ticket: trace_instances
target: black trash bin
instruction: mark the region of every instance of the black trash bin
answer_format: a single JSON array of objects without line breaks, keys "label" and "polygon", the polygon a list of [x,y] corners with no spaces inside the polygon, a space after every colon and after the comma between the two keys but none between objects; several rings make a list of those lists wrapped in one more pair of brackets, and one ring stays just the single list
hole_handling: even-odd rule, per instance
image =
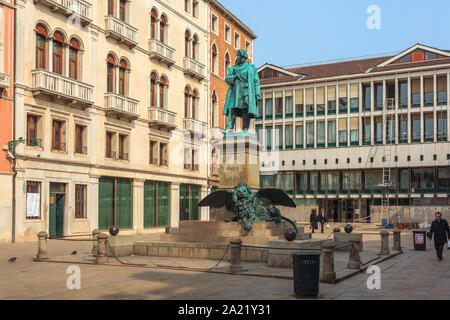
[{"label": "black trash bin", "polygon": [[317,297],[319,293],[320,269],[320,253],[294,253],[293,256],[294,278],[294,290],[296,297]]},{"label": "black trash bin", "polygon": [[423,230],[415,230],[413,231],[414,249],[417,251],[424,251],[426,250],[427,232]]}]

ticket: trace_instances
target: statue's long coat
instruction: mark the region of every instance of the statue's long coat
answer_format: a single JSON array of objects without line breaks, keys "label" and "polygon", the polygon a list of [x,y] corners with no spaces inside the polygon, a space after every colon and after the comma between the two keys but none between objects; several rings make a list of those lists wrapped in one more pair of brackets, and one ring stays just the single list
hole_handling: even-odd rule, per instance
[{"label": "statue's long coat", "polygon": [[[257,99],[261,97],[260,88],[260,82],[256,67],[246,61],[245,64],[248,68],[248,86],[249,94],[248,109],[248,113],[252,119],[260,116],[259,115],[257,104]],[[229,110],[237,107],[236,103],[238,100],[237,91],[234,84],[234,80],[236,77],[236,66],[233,66],[228,69],[228,74],[224,80],[230,85],[227,95],[223,113],[224,115],[228,115]]]}]

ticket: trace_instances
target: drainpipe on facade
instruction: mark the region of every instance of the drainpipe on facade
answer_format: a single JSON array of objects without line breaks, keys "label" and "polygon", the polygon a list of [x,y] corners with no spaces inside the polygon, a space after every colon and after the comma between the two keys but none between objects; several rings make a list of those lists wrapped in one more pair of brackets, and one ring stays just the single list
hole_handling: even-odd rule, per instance
[{"label": "drainpipe on facade", "polygon": [[[12,109],[13,121],[12,125],[13,129],[13,140],[17,139],[16,138],[16,133],[15,118],[16,114],[15,110],[16,106],[16,70],[17,66],[16,61],[16,54],[17,46],[16,35],[17,31],[16,27],[17,15],[17,11],[15,7],[13,7],[14,12],[13,35],[14,39],[13,52],[13,76],[12,74],[13,82],[13,100],[12,105],[13,103]],[[15,243],[16,239],[16,192],[15,188],[16,184],[16,178],[17,174],[16,169],[16,160],[15,157],[12,161],[12,169],[13,173],[12,186],[12,243]]]}]

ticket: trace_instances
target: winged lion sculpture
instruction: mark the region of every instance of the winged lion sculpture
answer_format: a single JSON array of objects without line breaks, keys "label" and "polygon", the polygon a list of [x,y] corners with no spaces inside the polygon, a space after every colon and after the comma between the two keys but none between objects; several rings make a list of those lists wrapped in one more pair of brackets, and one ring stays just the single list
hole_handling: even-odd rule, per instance
[{"label": "winged lion sculpture", "polygon": [[296,204],[283,190],[274,188],[262,189],[258,193],[254,194],[248,185],[241,183],[232,191],[217,191],[204,198],[199,204],[200,207],[205,207],[220,208],[225,207],[236,215],[233,220],[238,222],[244,225],[245,230],[250,231],[254,222],[262,222],[273,221],[278,223],[284,220],[293,225],[298,236],[298,229],[295,223],[289,219],[282,216],[280,210],[275,206],[278,205],[295,208]]}]

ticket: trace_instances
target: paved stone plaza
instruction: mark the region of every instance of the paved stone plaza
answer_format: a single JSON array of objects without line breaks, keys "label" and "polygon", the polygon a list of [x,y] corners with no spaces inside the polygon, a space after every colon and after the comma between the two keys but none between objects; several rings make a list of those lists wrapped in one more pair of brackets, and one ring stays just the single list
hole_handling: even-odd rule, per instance
[{"label": "paved stone plaza", "polygon": [[[197,300],[220,299],[246,300],[253,299],[273,300],[282,299],[295,299],[293,295],[293,280],[285,279],[245,275],[234,276],[218,273],[228,265],[225,261],[213,272],[196,272],[157,267],[161,266],[200,268],[208,269],[214,267],[218,261],[168,258],[138,257],[123,258],[123,262],[144,263],[146,267],[121,266],[116,262],[111,266],[101,266],[89,265],[93,260],[88,256],[92,245],[88,242],[49,241],[48,250],[50,257],[60,260],[73,261],[81,268],[81,290],[68,290],[65,285],[69,275],[65,272],[70,264],[34,262],[37,244],[33,243],[0,245],[0,299],[193,299]],[[438,262],[429,242],[427,252],[417,252],[412,250],[412,234],[406,233],[402,236],[403,253],[378,264],[382,271],[382,289],[371,291],[367,289],[366,282],[369,275],[360,273],[335,285],[320,284],[320,299],[450,299],[450,252],[445,252],[444,262]],[[362,253],[363,261],[370,258],[370,253],[377,249],[379,244],[378,235],[374,234],[365,236],[366,259]],[[260,264],[244,264],[244,269],[259,273],[268,269]],[[336,270],[338,274],[343,267],[339,261],[345,259],[336,254]],[[288,278],[292,271],[275,269]],[[14,264],[6,261],[11,257],[18,257]],[[77,249],[77,256],[69,255]],[[316,233],[315,237],[322,236]]]}]

